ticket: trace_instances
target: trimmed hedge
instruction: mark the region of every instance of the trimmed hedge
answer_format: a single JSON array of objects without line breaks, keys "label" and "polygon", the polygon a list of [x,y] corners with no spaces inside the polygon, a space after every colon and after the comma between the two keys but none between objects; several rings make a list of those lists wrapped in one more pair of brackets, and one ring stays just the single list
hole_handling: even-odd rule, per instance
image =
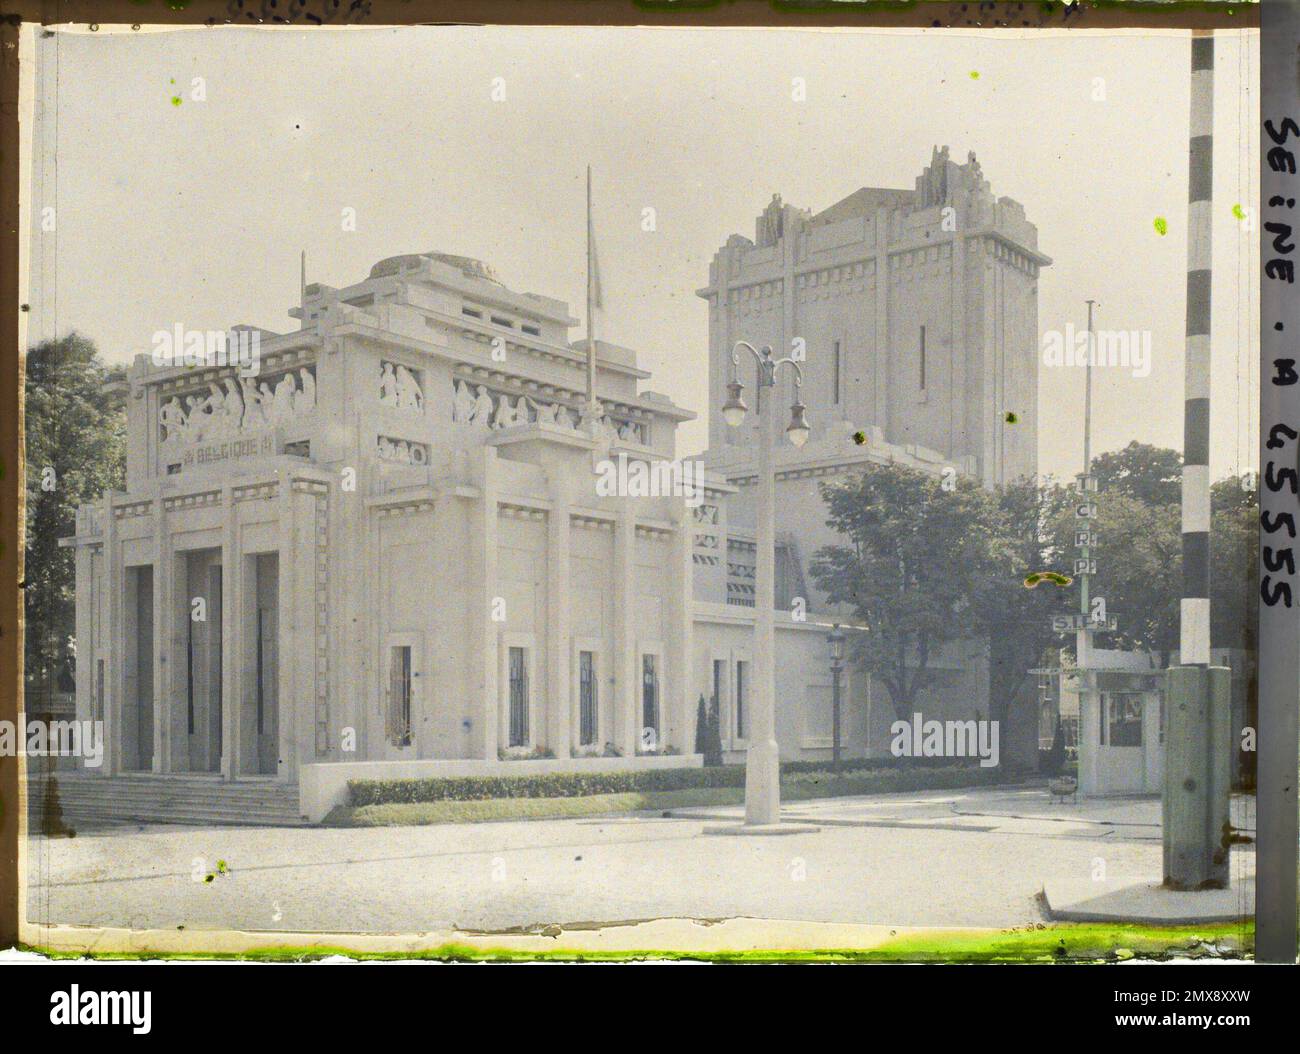
[{"label": "trimmed hedge", "polygon": [[[556,798],[628,793],[649,793],[700,788],[744,787],[745,766],[729,765],[718,767],[640,770],[593,773],[556,773],[533,775],[348,781],[351,806],[521,798]],[[850,770],[836,774],[821,766],[783,771],[783,782],[795,785],[822,785],[839,794],[886,793],[894,791],[948,788],[998,782],[999,769],[965,765],[953,766],[950,761],[946,768],[929,765],[858,765],[856,773]],[[860,771],[869,767],[880,769],[875,772]]]},{"label": "trimmed hedge", "polygon": [[796,773],[782,777],[782,797],[790,801],[814,798],[851,796],[960,788],[995,784],[1004,781],[1005,775],[997,768],[963,765],[938,768],[931,766],[902,769],[892,768],[875,772],[837,773],[825,771]]},{"label": "trimmed hedge", "polygon": [[601,794],[649,792],[705,787],[744,786],[744,768],[737,766],[707,768],[655,769],[611,772],[573,773],[554,773],[534,775],[378,780],[350,780],[348,785],[353,806],[440,801],[467,801],[488,799],[578,797]]},{"label": "trimmed hedge", "polygon": [[[883,757],[865,758],[842,758],[838,772],[920,769],[943,769],[978,766],[978,758],[956,759],[948,757],[897,757],[889,755]],[[781,774],[831,771],[830,760],[781,762]]]}]

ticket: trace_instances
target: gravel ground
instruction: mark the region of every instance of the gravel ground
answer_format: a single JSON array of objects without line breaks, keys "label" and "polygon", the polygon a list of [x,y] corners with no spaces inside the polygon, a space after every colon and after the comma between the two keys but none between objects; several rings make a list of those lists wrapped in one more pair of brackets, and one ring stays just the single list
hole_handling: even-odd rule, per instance
[{"label": "gravel ground", "polygon": [[[1045,881],[1090,875],[1103,860],[1108,881],[1159,878],[1159,802],[1151,799],[1054,806],[1041,791],[971,790],[802,803],[786,808],[786,816],[825,824],[818,833],[756,838],[715,837],[703,832],[719,822],[702,815],[556,820],[363,829],[312,829],[150,827],[79,833],[74,839],[31,838],[28,849],[29,921],[100,926],[362,932],[419,931],[449,928],[490,931],[550,924],[595,924],[669,917],[716,919],[737,917],[915,926],[1013,927],[1042,919],[1037,896]],[[229,870],[205,881],[223,859]],[[735,815],[735,811],[702,809],[699,814]]]}]

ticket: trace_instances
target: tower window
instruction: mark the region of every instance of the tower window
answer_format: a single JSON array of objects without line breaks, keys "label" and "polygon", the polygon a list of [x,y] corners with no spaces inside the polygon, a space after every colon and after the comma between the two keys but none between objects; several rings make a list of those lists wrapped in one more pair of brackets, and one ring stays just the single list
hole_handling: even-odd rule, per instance
[{"label": "tower window", "polygon": [[832,404],[839,405],[841,400],[840,378],[841,374],[841,344],[838,340],[833,343],[832,351],[831,374]]},{"label": "tower window", "polygon": [[927,385],[926,372],[926,327],[921,325],[919,335],[919,388],[924,391]]}]

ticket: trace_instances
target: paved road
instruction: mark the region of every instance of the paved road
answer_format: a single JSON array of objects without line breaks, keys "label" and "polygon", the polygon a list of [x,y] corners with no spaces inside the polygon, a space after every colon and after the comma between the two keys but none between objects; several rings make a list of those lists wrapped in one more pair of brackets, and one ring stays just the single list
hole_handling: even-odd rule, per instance
[{"label": "paved road", "polygon": [[[30,921],[141,928],[230,928],[338,931],[498,930],[553,924],[568,926],[670,917],[713,918],[743,917],[914,926],[1015,926],[1043,918],[1036,897],[1045,881],[1091,875],[1103,860],[1108,881],[1142,881],[1160,874],[1159,803],[1151,799],[1053,806],[1042,791],[972,790],[848,799],[789,805],[786,816],[825,824],[817,833],[757,839],[704,835],[711,814],[736,816],[737,810],[688,810],[689,815],[345,830],[151,827],[80,833],[74,840],[33,838],[29,847]],[[221,858],[230,871],[203,882]],[[1237,803],[1238,824],[1250,827],[1244,805]]]}]

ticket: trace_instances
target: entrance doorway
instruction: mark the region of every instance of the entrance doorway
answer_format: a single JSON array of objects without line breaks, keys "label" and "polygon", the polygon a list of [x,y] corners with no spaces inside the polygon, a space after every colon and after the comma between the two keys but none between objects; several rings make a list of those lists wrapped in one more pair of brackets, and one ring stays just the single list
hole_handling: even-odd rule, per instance
[{"label": "entrance doorway", "polygon": [[177,771],[220,773],[222,752],[223,637],[222,632],[222,570],[220,549],[212,548],[179,554],[178,606],[182,607],[182,641],[181,698],[184,708],[180,723],[185,748],[178,760]]},{"label": "entrance doorway", "polygon": [[126,568],[125,627],[125,677],[121,743],[123,771],[149,771],[153,768],[154,745],[154,624],[153,567],[146,565]]},{"label": "entrance doorway", "polygon": [[279,609],[279,580],[278,553],[250,555],[244,558],[244,592],[242,636],[243,646],[239,726],[240,730],[239,774],[273,776],[279,771],[278,691],[279,687],[278,639]]}]

